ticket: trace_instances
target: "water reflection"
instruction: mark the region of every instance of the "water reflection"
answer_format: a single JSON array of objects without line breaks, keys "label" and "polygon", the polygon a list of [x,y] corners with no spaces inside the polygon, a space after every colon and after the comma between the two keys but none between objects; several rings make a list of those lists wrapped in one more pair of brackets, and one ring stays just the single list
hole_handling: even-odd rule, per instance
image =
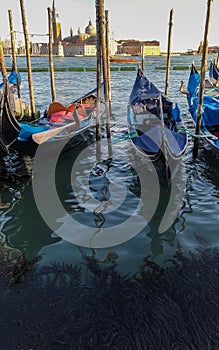
[{"label": "water reflection", "polygon": [[[180,203],[181,198],[178,192],[172,209],[169,213],[169,220],[173,222],[168,229],[163,232],[159,232],[159,227],[163,217],[170,198],[170,191],[161,185],[152,165],[137,158],[129,149],[129,142],[125,139],[118,145],[112,144],[110,148],[100,147],[98,155],[96,153],[96,144],[91,144],[83,157],[83,147],[63,155],[57,160],[55,176],[57,194],[63,206],[62,212],[54,212],[54,222],[59,226],[64,217],[62,213],[66,212],[84,226],[80,235],[89,234],[89,248],[85,249],[86,255],[94,257],[98,261],[110,262],[116,259],[121,273],[137,272],[141,263],[146,256],[163,266],[166,260],[173,257],[177,250],[177,242],[176,237],[178,228],[174,224],[176,212],[179,208],[178,199]],[[27,259],[32,259],[38,255],[42,257],[41,265],[46,264],[55,260],[63,259],[67,263],[80,263],[82,256],[79,247],[67,242],[51,229],[47,227],[46,223],[40,216],[32,190],[30,178],[21,191],[21,198],[14,203],[13,207],[7,214],[8,219],[4,224],[2,231],[6,236],[7,241],[10,246],[19,249],[26,255]],[[95,240],[104,235],[102,231],[115,226],[118,238],[123,231],[126,237],[124,242],[116,245],[109,244],[109,248],[95,248]],[[51,181],[50,160],[48,159],[43,167],[39,168],[41,181]],[[134,225],[125,225],[125,229],[119,231],[117,227],[130,217],[135,218]],[[44,187],[44,194],[42,200],[46,202],[48,196],[53,201],[49,188]],[[73,168],[78,155],[80,155],[80,167]],[[74,233],[75,227],[68,225],[72,231]],[[93,226],[94,232],[90,232]],[[140,183],[143,178],[144,184]],[[35,178],[38,173],[34,173]]]},{"label": "water reflection", "polygon": [[50,237],[51,232],[41,218],[35,205],[32,189],[31,180],[32,182],[32,168],[29,167],[31,161],[30,159],[22,158],[16,154],[10,154],[9,159],[4,159],[5,164],[1,166],[1,171],[4,175],[4,182],[1,186],[1,240],[2,244],[1,249],[4,245],[4,250],[13,251],[16,252],[19,250],[20,254],[24,254],[28,260],[34,259],[37,255],[40,248],[45,244],[59,240],[60,239]]},{"label": "water reflection", "polygon": [[198,248],[204,249],[208,247],[214,247],[219,245],[217,231],[219,217],[218,214],[218,205],[219,203],[217,199],[219,181],[218,172],[218,166],[217,157],[211,151],[206,149],[201,144],[199,151],[199,156],[194,162],[192,158],[187,159],[187,188],[184,205],[180,213],[179,217],[182,223],[182,229],[179,236],[182,245],[187,253],[192,250]]},{"label": "water reflection", "polygon": [[[170,190],[158,184],[159,180],[151,169],[151,163],[141,164],[141,170],[147,181],[147,186],[141,187],[139,170],[132,167],[133,161],[127,162],[128,143],[125,139],[123,149],[113,148],[109,158],[105,147],[100,157],[96,158],[95,145],[89,148],[89,156],[80,158],[80,165],[75,168],[76,178],[70,180],[73,165],[77,156],[72,151],[70,160],[70,155],[62,157],[57,168],[57,189],[62,202],[68,214],[85,226],[79,233],[84,236],[86,229],[90,235],[89,248],[72,245],[70,235],[66,241],[63,236],[61,241],[51,245],[44,246],[39,253],[42,257],[41,265],[50,264],[56,256],[56,261],[74,264],[81,264],[83,256],[91,257],[99,262],[111,263],[116,260],[119,270],[122,274],[137,273],[146,255],[164,267],[168,258],[172,258],[179,249],[176,237],[178,228],[174,224],[176,214],[182,199],[178,192],[172,207],[173,223],[168,229],[160,234],[159,227],[163,217],[170,198]],[[105,228],[109,228],[122,222],[129,216],[135,215],[136,207],[139,207],[138,214],[144,221],[144,225],[140,230],[135,232],[135,228],[126,226],[126,234],[130,229],[133,236],[122,243],[106,248],[96,248],[93,240],[102,235]],[[124,185],[119,190],[111,193],[112,183],[118,181]],[[160,187],[155,199],[156,211],[152,203],[155,190],[157,183]],[[64,172],[66,182],[62,181]],[[94,227],[94,233],[91,233],[91,227]],[[126,152],[125,160],[120,160],[124,158],[124,152]],[[71,235],[75,232],[73,226]],[[117,230],[117,236],[121,232]],[[149,218],[148,223],[145,218]],[[125,193],[122,192],[125,187]],[[62,221],[67,219],[63,217]]]},{"label": "water reflection", "polygon": [[[86,224],[92,225],[98,233],[103,229],[134,213],[134,209],[138,208],[137,219],[141,217],[149,219],[139,233],[122,244],[106,248],[80,247],[59,237],[43,221],[35,204],[30,177],[19,177],[21,162],[13,167],[13,157],[6,159],[6,166],[1,169],[2,180],[1,187],[1,223],[0,246],[4,258],[14,258],[20,252],[30,260],[36,256],[40,257],[33,274],[20,273],[19,282],[10,289],[6,283],[11,279],[12,270],[7,270],[4,277],[0,273],[0,307],[1,313],[0,326],[2,331],[1,346],[6,349],[39,347],[43,348],[80,350],[137,349],[141,350],[218,349],[219,344],[217,316],[218,312],[219,260],[218,247],[218,166],[210,153],[200,149],[199,157],[194,164],[191,158],[190,147],[185,158],[186,168],[186,196],[181,196],[181,188],[177,188],[169,218],[170,227],[160,232],[160,225],[170,198],[170,192],[162,187],[149,164],[145,164],[134,156],[129,162],[127,140],[121,139],[109,153],[106,142],[97,158],[94,148],[81,164],[76,181],[72,182],[72,167],[80,150],[63,155],[57,165],[56,174],[56,184],[58,195],[63,208],[53,215],[55,220],[61,219],[65,212]],[[114,133],[116,139],[124,134],[125,106],[135,73],[128,73],[125,77],[127,90],[118,72],[112,75],[118,128]],[[69,102],[69,82],[78,80],[74,88],[83,91],[85,82],[96,78],[85,74],[81,80],[77,73],[70,76],[66,73],[66,88],[59,84],[64,104]],[[154,67],[162,63],[164,58],[149,58],[147,67],[148,77],[156,83],[157,77]],[[185,72],[175,72],[170,87],[171,99],[177,99],[178,81],[185,78]],[[117,200],[113,203],[110,185],[119,179],[126,195],[121,199],[118,192]],[[44,183],[51,180],[48,158],[44,167],[38,170]],[[173,64],[185,64],[186,57],[176,57]],[[165,71],[159,77],[158,86],[164,87]],[[46,186],[44,187],[43,200],[51,195]],[[34,76],[40,87],[41,74]],[[112,207],[118,211],[114,217],[110,211]],[[43,104],[41,87],[38,101]],[[1,266],[5,267],[5,262],[0,253]],[[188,110],[180,94],[183,109]],[[146,179],[145,186],[141,186],[141,179]],[[42,94],[48,97],[48,91]],[[179,214],[174,218],[175,210]]]},{"label": "water reflection", "polygon": [[[79,165],[83,168],[73,185],[71,169],[78,154],[71,152],[62,158],[56,169],[56,182],[58,195],[63,208],[53,215],[58,228],[61,224],[57,220],[62,219],[65,211],[80,222],[94,228],[98,238],[103,230],[117,224],[122,220],[135,213],[137,220],[143,217],[145,221],[144,226],[137,235],[121,245],[115,246],[114,252],[119,255],[119,264],[122,270],[132,269],[137,270],[139,261],[149,255],[158,263],[162,265],[168,259],[173,257],[181,244],[184,254],[189,254],[190,249],[195,249],[200,243],[200,237],[208,242],[211,247],[218,245],[217,231],[218,221],[218,167],[210,152],[205,151],[201,148],[196,164],[192,162],[190,151],[192,144],[191,140],[185,159],[187,169],[186,176],[186,192],[184,197],[178,185],[175,198],[176,202],[168,212],[165,219],[167,223],[172,223],[160,233],[160,226],[171,195],[160,188],[159,179],[155,176],[149,164],[145,164],[142,173],[142,178],[147,179],[141,187],[138,173],[143,161],[134,157],[130,158],[130,154],[125,136],[126,103],[136,72],[112,72],[112,97],[116,126],[113,127],[112,138],[115,147],[110,151],[106,141],[98,156],[93,150],[88,159],[84,159],[84,163]],[[11,169],[9,177],[8,172],[2,171],[3,185],[7,190],[2,189],[2,202],[6,205],[11,202],[12,195],[9,191],[9,187],[22,193],[22,198],[14,202],[11,212],[5,215],[11,218],[4,226],[5,233],[12,245],[32,257],[43,250],[49,255],[47,260],[52,260],[58,254],[58,250],[68,246],[69,256],[63,258],[70,261],[74,253],[80,261],[81,255],[75,252],[79,249],[59,237],[45,224],[35,205],[30,182],[24,189],[19,189],[16,179],[21,169],[18,161],[16,167],[10,164],[12,158],[8,158],[6,167]],[[180,103],[183,117],[187,123],[187,127],[191,128],[185,99],[178,91],[178,82],[189,72],[175,71],[173,76],[170,80],[170,98]],[[84,85],[92,86],[95,81],[95,73],[83,74],[65,72],[67,87],[72,80],[78,82],[72,88],[72,95],[76,96],[84,91]],[[147,58],[146,73],[163,91],[165,72],[161,71],[158,79],[155,67],[163,64],[163,58]],[[37,98],[43,109],[47,108],[48,101],[44,100],[48,94],[49,84],[36,90]],[[64,104],[69,103],[69,91],[65,86],[62,78],[63,83],[57,93]],[[39,169],[42,179],[49,182],[51,174],[48,169],[50,161],[49,159],[44,169]],[[188,64],[191,58],[184,57],[173,57],[172,65]],[[114,194],[116,201],[112,202],[110,186],[119,180],[121,186]],[[102,260],[112,249],[97,249],[97,259]],[[62,65],[69,65],[76,64],[74,60],[62,60]],[[34,60],[35,65],[44,65],[45,61],[41,58]],[[33,78],[38,84],[41,80],[41,73],[36,73]],[[24,73],[24,93],[26,96],[27,77]],[[46,185],[43,198],[50,197]],[[125,187],[125,196],[121,198],[121,191]],[[124,78],[128,86],[124,90]],[[80,64],[87,65],[86,59]],[[87,249],[88,254],[92,254],[91,249]],[[58,73],[56,78],[61,79]],[[53,246],[56,255],[53,255]],[[78,153],[83,149],[78,148]],[[111,213],[112,208],[116,213]],[[175,212],[179,213],[174,218]],[[9,186],[7,183],[10,176]],[[86,207],[89,202],[90,208]]]},{"label": "water reflection", "polygon": [[[190,157],[187,161],[187,178],[186,193],[182,203],[182,197],[175,196],[175,208],[178,214],[170,227],[163,232],[159,232],[159,226],[165,212],[171,193],[165,188],[159,185],[159,196],[156,208],[152,215],[151,197],[157,184],[157,180],[147,163],[142,169],[147,176],[148,186],[142,188],[138,174],[138,168],[134,168],[126,161],[120,160],[127,148],[126,139],[120,147],[116,147],[110,157],[106,150],[97,159],[94,146],[91,150],[89,161],[89,168],[85,158],[81,171],[77,175],[77,181],[72,188],[72,167],[78,154],[72,151],[60,158],[56,171],[56,177],[57,191],[66,211],[83,223],[92,224],[95,229],[95,237],[102,234],[102,229],[118,223],[128,215],[133,215],[134,211],[139,204],[139,198],[141,197],[139,212],[143,217],[151,217],[137,235],[123,243],[111,248],[93,249],[92,238],[90,248],[83,248],[84,254],[94,258],[100,262],[110,263],[116,260],[120,273],[125,274],[131,272],[136,273],[146,257],[160,266],[168,266],[179,254],[187,256],[192,249],[218,246],[217,229],[217,202],[218,182],[217,170],[214,166],[214,159],[209,157],[209,152],[201,150],[202,157],[194,164]],[[6,189],[1,191],[2,201],[6,206],[1,214],[3,239],[9,247],[18,249],[30,259],[38,255],[42,257],[41,265],[48,264],[55,260],[68,263],[80,264],[83,258],[80,248],[62,239],[49,229],[40,216],[34,202],[30,178],[20,186],[12,187],[10,183]],[[117,201],[111,202],[110,183],[119,177],[126,189],[126,194],[123,199],[118,195]],[[207,235],[205,226],[209,220],[209,214],[216,219],[211,225]],[[208,181],[208,189],[203,193],[202,189]],[[44,177],[48,176],[48,168],[44,168]],[[88,201],[91,206],[89,211],[87,205]],[[110,210],[113,206],[115,213]],[[94,198],[96,202],[90,202]],[[181,207],[177,203],[181,203]]]}]

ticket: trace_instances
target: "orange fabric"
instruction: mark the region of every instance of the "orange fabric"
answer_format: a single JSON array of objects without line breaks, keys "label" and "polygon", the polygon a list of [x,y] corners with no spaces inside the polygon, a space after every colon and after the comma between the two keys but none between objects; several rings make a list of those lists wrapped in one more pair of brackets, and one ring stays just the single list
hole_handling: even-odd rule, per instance
[{"label": "orange fabric", "polygon": [[75,108],[75,104],[72,104],[67,107],[66,107],[61,104],[57,102],[54,102],[50,104],[47,115],[48,115],[49,118],[53,113],[64,111],[68,112],[72,112],[72,114]]}]

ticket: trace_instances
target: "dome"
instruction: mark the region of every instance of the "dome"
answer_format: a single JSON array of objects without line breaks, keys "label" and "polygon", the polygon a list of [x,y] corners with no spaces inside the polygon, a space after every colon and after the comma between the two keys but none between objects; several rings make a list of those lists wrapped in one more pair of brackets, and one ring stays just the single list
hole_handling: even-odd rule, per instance
[{"label": "dome", "polygon": [[85,33],[91,35],[92,35],[96,34],[96,30],[94,26],[92,24],[91,20],[89,20],[89,24],[88,25],[85,29]]}]

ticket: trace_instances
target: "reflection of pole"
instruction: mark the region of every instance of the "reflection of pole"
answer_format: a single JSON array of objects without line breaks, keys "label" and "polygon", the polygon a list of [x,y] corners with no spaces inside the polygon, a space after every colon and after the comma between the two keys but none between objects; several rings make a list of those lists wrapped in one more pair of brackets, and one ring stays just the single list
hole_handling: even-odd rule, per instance
[{"label": "reflection of pole", "polygon": [[107,140],[108,146],[108,159],[111,159],[113,155],[113,153],[111,141],[110,139]]},{"label": "reflection of pole", "polygon": [[16,82],[18,98],[20,99],[21,95],[20,92],[20,88],[18,76],[17,62],[16,58],[15,45],[14,31],[13,26],[12,11],[10,10],[8,10],[9,18],[10,34],[11,40],[12,56],[13,68],[15,72],[16,76]]},{"label": "reflection of pole", "polygon": [[22,18],[23,27],[25,40],[26,56],[27,61],[28,75],[29,89],[30,97],[31,109],[32,117],[34,117],[35,113],[34,93],[33,90],[32,74],[31,65],[30,52],[30,48],[28,34],[27,29],[25,12],[24,5],[24,0],[20,0],[20,2]]},{"label": "reflection of pole", "polygon": [[[203,101],[204,93],[204,87],[206,70],[208,55],[208,35],[210,23],[211,10],[211,6],[213,2],[213,0],[208,0],[207,11],[206,17],[205,30],[203,44],[202,62],[201,69],[200,83],[199,94],[198,108],[196,120],[196,124],[195,135],[199,135],[200,133],[201,124],[202,110]],[[199,141],[199,137],[195,137],[194,140],[193,157],[196,158],[198,154]]]},{"label": "reflection of pole", "polygon": [[172,28],[173,24],[172,20],[173,14],[173,10],[172,8],[170,12],[169,23],[169,27],[168,42],[167,59],[166,79],[165,88],[165,95],[168,96],[168,87],[169,83],[170,65],[170,60],[171,50],[172,32]]},{"label": "reflection of pole", "polygon": [[106,124],[107,138],[110,138],[110,117],[109,98],[108,84],[107,77],[108,79],[107,70],[107,64],[106,45],[105,27],[104,18],[104,0],[99,0],[99,12],[100,32],[101,43],[102,53],[103,75],[104,87],[105,107],[106,120]]},{"label": "reflection of pole", "polygon": [[96,46],[97,54],[96,52],[97,58],[97,73],[96,77],[97,87],[97,94],[96,113],[96,140],[99,141],[100,139],[100,113],[101,85],[101,45],[100,34],[99,15],[99,0],[96,0],[96,35],[97,41]]},{"label": "reflection of pole", "polygon": [[[106,42],[106,48],[107,66],[107,76],[108,88],[109,98],[109,102],[111,102],[111,94],[110,77],[110,53],[109,36],[109,21],[108,10],[105,10],[105,24]],[[111,110],[111,105],[110,108]]]},{"label": "reflection of pole", "polygon": [[49,35],[49,61],[50,73],[51,91],[52,97],[52,101],[53,103],[56,99],[56,95],[54,79],[54,73],[53,58],[53,54],[52,49],[53,51],[52,40],[53,33],[52,24],[52,12],[51,8],[47,8],[48,12],[48,17]]}]

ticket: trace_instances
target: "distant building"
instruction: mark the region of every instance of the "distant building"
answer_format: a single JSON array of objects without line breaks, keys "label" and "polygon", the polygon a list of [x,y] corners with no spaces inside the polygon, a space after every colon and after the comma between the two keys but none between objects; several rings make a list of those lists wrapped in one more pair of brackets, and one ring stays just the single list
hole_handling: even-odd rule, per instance
[{"label": "distant building", "polygon": [[70,31],[70,36],[67,37],[62,40],[62,43],[64,52],[64,56],[73,56],[77,55],[86,56],[96,56],[96,31],[95,26],[94,28],[90,19],[89,22],[85,29],[85,33],[82,33],[80,28],[78,28],[77,34],[73,36],[73,30],[71,26]]},{"label": "distant building", "polygon": [[12,53],[11,45],[11,41],[9,39],[5,39],[2,43],[3,47],[3,51],[5,55],[11,55]]},{"label": "distant building", "polygon": [[208,49],[208,53],[211,54],[217,54],[215,53],[219,54],[219,46],[209,46]]},{"label": "distant building", "polygon": [[[55,0],[52,1],[52,16],[53,38],[53,54],[57,56],[96,56],[96,44],[97,40],[96,33],[96,29],[93,25],[91,19],[89,20],[88,25],[85,27],[84,34],[79,27],[75,36],[72,28],[70,28],[70,35],[62,39],[61,23],[60,23],[58,14],[56,8]],[[133,39],[116,41],[114,38],[114,32],[109,33],[109,55],[119,54],[136,55],[141,55],[142,48],[144,48],[144,56],[160,55],[160,42],[155,40],[151,41],[141,41]],[[48,43],[30,43],[30,49],[31,55],[48,55],[49,51]],[[3,44],[4,53],[9,55],[11,52],[11,46],[10,42],[7,38]],[[17,47],[17,55],[25,55],[25,47],[21,42]]]},{"label": "distant building", "polygon": [[61,41],[60,40],[57,44],[53,45],[53,55],[59,56],[60,57],[64,57],[64,54],[63,45]]},{"label": "distant building", "polygon": [[160,44],[159,42],[154,40],[152,41],[142,41],[136,40],[132,39],[134,40],[121,40],[117,41],[118,46],[117,47],[117,53],[120,54],[137,55],[141,55],[142,50],[142,46],[144,48],[144,52],[145,56],[156,56],[160,55]]},{"label": "distant building", "polygon": [[[41,45],[43,44],[35,43],[34,43],[30,41],[30,54],[34,56],[39,56],[41,53]],[[3,43],[3,49],[4,55],[11,56],[12,54],[11,42],[9,39],[5,39],[2,43]],[[20,55],[26,55],[26,49],[22,41],[19,41],[16,46],[15,49],[15,54]]]},{"label": "distant building", "polygon": [[154,40],[152,41],[146,41],[140,42],[144,49],[144,55],[147,56],[159,56],[160,54],[160,42]]},{"label": "distant building", "polygon": [[[96,56],[96,29],[93,25],[91,19],[90,19],[88,24],[85,28],[84,34],[79,27],[76,35],[74,35],[72,26],[70,29],[70,35],[62,39],[61,30],[61,24],[57,20],[58,16],[55,5],[55,1],[53,0],[52,10],[53,28],[53,51],[55,55],[74,56],[80,55],[81,56]],[[110,54],[114,54],[116,52],[117,48],[116,42],[112,34],[109,37],[109,50]],[[46,51],[45,45],[42,48],[44,55]],[[61,49],[61,44],[63,48],[63,52]]]},{"label": "distant building", "polygon": [[92,44],[80,43],[75,43],[63,42],[62,44],[63,46],[64,56],[96,56],[96,45]]}]

